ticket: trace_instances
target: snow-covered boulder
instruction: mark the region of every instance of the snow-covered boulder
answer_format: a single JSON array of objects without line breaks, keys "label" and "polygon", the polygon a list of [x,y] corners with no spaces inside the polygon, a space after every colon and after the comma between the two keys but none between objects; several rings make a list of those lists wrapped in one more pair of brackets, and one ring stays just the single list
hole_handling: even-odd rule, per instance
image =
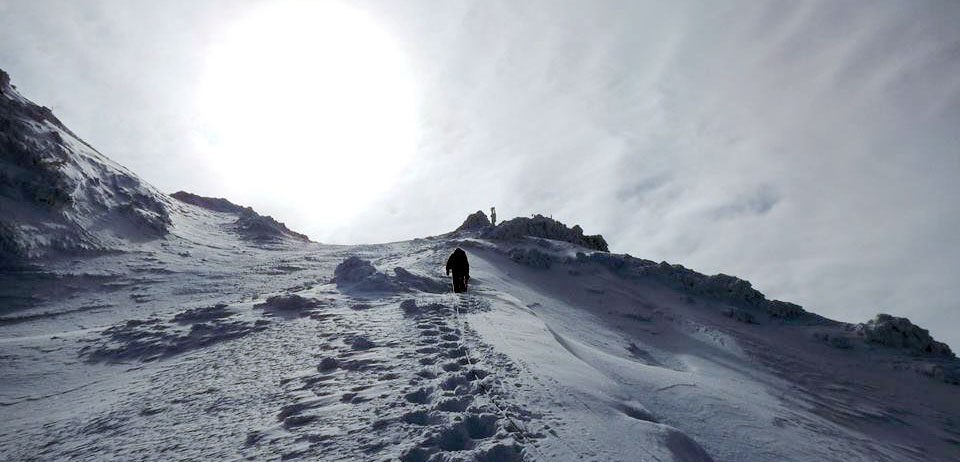
[{"label": "snow-covered boulder", "polygon": [[334,279],[338,285],[345,284],[356,283],[376,273],[376,270],[370,262],[357,256],[350,256],[342,262],[335,268],[334,275]]},{"label": "snow-covered boulder", "polygon": [[339,289],[344,290],[353,290],[375,292],[380,292],[395,291],[399,289],[397,285],[392,281],[383,273],[378,271],[373,267],[372,263],[357,256],[350,256],[342,262],[335,268],[334,275],[334,281]]},{"label": "snow-covered boulder", "polygon": [[927,330],[913,324],[909,319],[901,317],[895,317],[888,314],[879,314],[872,320],[858,325],[858,329],[867,342],[887,346],[906,349],[917,355],[944,357],[951,358],[955,356],[948,345],[934,340]]},{"label": "snow-covered boulder", "polygon": [[316,299],[303,297],[296,294],[283,294],[269,297],[265,302],[254,305],[254,308],[290,314],[305,314],[304,312],[321,306],[321,302]]}]

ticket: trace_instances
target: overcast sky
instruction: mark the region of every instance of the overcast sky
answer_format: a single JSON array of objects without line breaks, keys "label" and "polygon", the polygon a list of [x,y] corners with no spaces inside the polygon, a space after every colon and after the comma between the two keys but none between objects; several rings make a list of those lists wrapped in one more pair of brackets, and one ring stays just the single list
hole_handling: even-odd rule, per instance
[{"label": "overcast sky", "polygon": [[[881,311],[906,316],[960,350],[960,19],[957,1],[692,2],[495,1],[359,1],[346,4],[379,28],[399,53],[414,88],[416,144],[375,188],[356,171],[332,194],[321,171],[292,199],[273,183],[224,180],[223,160],[212,162],[206,144],[216,137],[198,103],[213,49],[231,27],[263,6],[256,1],[63,2],[2,0],[0,4],[0,65],[26,97],[49,107],[79,136],[160,189],[227,197],[275,217],[318,241],[338,243],[383,242],[436,234],[455,228],[469,212],[496,206],[501,219],[540,212],[606,237],[614,252],[682,264],[708,274],[722,272],[746,278],[770,297],[793,301],[823,315],[845,321],[863,321]],[[373,194],[349,212],[324,221],[324,205],[372,190]],[[266,168],[277,156],[263,155],[264,173],[277,177],[286,168]],[[252,87],[236,98],[271,92]],[[298,51],[304,61],[325,58]],[[264,120],[283,120],[280,114],[263,114]],[[263,65],[252,52],[249,67]]]}]

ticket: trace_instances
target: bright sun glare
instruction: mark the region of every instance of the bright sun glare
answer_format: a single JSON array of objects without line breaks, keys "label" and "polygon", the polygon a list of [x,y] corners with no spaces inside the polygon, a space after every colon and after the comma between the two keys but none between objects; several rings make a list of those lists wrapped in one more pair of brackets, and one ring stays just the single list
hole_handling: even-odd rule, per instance
[{"label": "bright sun glare", "polygon": [[240,200],[281,204],[287,209],[311,215],[308,219],[293,217],[292,221],[324,227],[345,221],[387,189],[414,152],[417,135],[416,95],[413,81],[401,50],[392,38],[369,17],[340,4],[329,2],[286,1],[272,2],[231,24],[216,40],[209,53],[199,95],[199,109],[205,128],[204,143],[228,193]]}]

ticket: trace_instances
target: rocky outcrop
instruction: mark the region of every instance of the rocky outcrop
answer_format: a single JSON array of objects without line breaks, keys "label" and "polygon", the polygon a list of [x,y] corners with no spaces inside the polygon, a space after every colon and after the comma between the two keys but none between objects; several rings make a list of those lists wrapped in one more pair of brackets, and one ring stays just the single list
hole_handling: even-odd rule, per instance
[{"label": "rocky outcrop", "polygon": [[309,241],[308,236],[291,230],[283,223],[269,216],[264,216],[259,214],[251,208],[235,204],[225,198],[213,198],[201,196],[183,191],[179,191],[170,195],[179,201],[200,207],[211,211],[234,214],[238,216],[231,229],[245,239],[256,241],[266,241],[287,238],[302,241]]},{"label": "rocky outcrop", "polygon": [[245,238],[258,241],[278,239],[279,238],[289,238],[302,241],[309,241],[309,237],[291,230],[283,223],[279,222],[270,216],[262,216],[251,210],[249,212],[241,214],[234,224],[236,231]]},{"label": "rocky outcrop", "polygon": [[505,240],[510,239],[519,239],[527,237],[537,237],[568,242],[581,246],[587,249],[608,252],[608,246],[602,235],[584,235],[582,228],[578,225],[569,228],[563,223],[541,215],[536,215],[530,218],[519,217],[502,223],[484,235],[488,238]]},{"label": "rocky outcrop", "polygon": [[253,208],[237,205],[224,198],[214,198],[201,196],[183,191],[177,191],[170,196],[182,202],[198,206],[202,208],[214,211],[237,214],[242,214],[248,212],[253,212]]},{"label": "rocky outcrop", "polygon": [[873,320],[857,325],[857,331],[869,343],[905,349],[916,355],[952,358],[955,356],[948,345],[934,340],[927,330],[913,324],[909,319],[901,317],[895,317],[888,314],[878,314]]},{"label": "rocky outcrop", "polygon": [[473,231],[484,230],[491,227],[492,225],[486,214],[481,211],[477,211],[476,213],[470,214],[462,224],[455,231]]}]

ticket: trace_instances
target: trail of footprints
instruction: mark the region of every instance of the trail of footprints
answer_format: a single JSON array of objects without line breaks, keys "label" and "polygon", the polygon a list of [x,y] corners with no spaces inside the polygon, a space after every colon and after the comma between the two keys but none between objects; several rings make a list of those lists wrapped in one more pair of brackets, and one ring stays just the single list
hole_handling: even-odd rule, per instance
[{"label": "trail of footprints", "polygon": [[[478,358],[482,355],[492,359],[488,346],[486,351],[471,351],[464,339],[452,307],[437,303],[420,307],[413,313],[400,316],[395,304],[366,309],[350,317],[350,333],[343,334],[343,326],[326,325],[328,332],[340,332],[324,339],[320,346],[322,359],[315,368],[284,378],[282,384],[293,402],[279,410],[277,417],[283,432],[273,438],[265,438],[267,432],[252,432],[247,438],[247,446],[268,445],[282,449],[282,459],[323,454],[326,460],[398,460],[402,462],[439,462],[443,461],[510,462],[526,460],[522,443],[540,435],[530,435],[515,427],[535,416],[493,404],[506,398],[506,392],[495,375]],[[504,358],[493,358],[498,375],[516,373],[511,364]],[[331,317],[330,322],[346,322],[344,317]],[[466,304],[476,306],[477,300],[468,298]],[[513,415],[504,419],[504,410]]]}]

